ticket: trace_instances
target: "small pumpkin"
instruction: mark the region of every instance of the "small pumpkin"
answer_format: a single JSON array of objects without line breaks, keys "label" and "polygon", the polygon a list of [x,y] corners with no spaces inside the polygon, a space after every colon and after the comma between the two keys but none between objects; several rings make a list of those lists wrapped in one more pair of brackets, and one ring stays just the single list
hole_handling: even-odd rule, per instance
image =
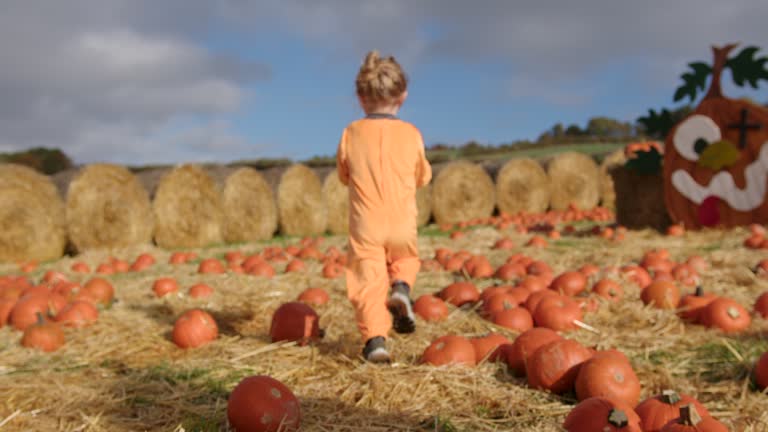
[{"label": "small pumpkin", "polygon": [[322,337],[322,332],[319,327],[319,317],[312,307],[302,302],[289,302],[281,305],[273,314],[270,329],[271,342],[286,341],[295,341],[300,345],[306,345],[312,340]]},{"label": "small pumpkin", "polygon": [[275,276],[276,272],[273,266],[267,262],[262,260],[257,262],[244,270],[250,275],[264,277],[267,278],[271,278]]},{"label": "small pumpkin", "polygon": [[761,391],[768,387],[768,352],[764,352],[760,357],[755,364],[753,371],[756,387]]},{"label": "small pumpkin", "polygon": [[604,278],[595,283],[592,288],[592,292],[603,298],[607,299],[611,301],[616,302],[620,301],[623,297],[623,290],[621,286],[616,282],[610,279]]},{"label": "small pumpkin", "polygon": [[687,404],[695,404],[699,413],[703,415],[710,415],[705,407],[694,398],[686,394],[680,394],[673,390],[667,389],[658,394],[646,399],[636,406],[635,410],[640,417],[642,426],[644,431],[653,432],[659,432],[665,425],[679,416],[679,408]]},{"label": "small pumpkin", "polygon": [[693,255],[686,260],[686,264],[692,267],[697,273],[701,273],[705,271],[710,267],[706,260],[702,257],[698,255]]},{"label": "small pumpkin", "polygon": [[105,279],[100,277],[94,277],[84,284],[81,290],[86,292],[88,296],[92,298],[97,302],[104,305],[110,305],[114,297],[115,292],[113,285]]},{"label": "small pumpkin", "polygon": [[413,305],[413,311],[424,320],[430,322],[442,321],[447,318],[449,311],[445,302],[441,299],[435,296],[427,294],[425,294],[416,299]]},{"label": "small pumpkin", "polygon": [[215,340],[218,336],[218,326],[214,318],[208,313],[200,309],[192,309],[183,313],[175,322],[172,334],[172,339],[175,344],[181,348],[195,348],[203,345]]},{"label": "small pumpkin", "polygon": [[223,264],[220,260],[213,258],[206,258],[201,261],[198,266],[198,273],[207,274],[220,274],[225,273],[226,270]]},{"label": "small pumpkin", "polygon": [[503,310],[516,308],[518,306],[519,302],[517,297],[508,293],[504,290],[491,296],[485,301],[482,304],[482,312],[485,317],[492,317],[495,313]]},{"label": "small pumpkin", "polygon": [[530,312],[532,316],[535,316],[536,311],[539,305],[544,298],[553,297],[557,297],[561,295],[551,290],[545,290],[541,291],[534,292],[528,297],[524,305],[525,308]]},{"label": "small pumpkin", "polygon": [[169,258],[168,263],[172,265],[178,265],[186,263],[187,259],[187,257],[186,253],[177,251],[172,253]]},{"label": "small pumpkin", "polygon": [[284,271],[285,273],[298,272],[304,271],[306,267],[305,263],[300,259],[298,258],[294,258],[286,265]]},{"label": "small pumpkin", "polygon": [[498,268],[494,274],[495,278],[506,281],[513,280],[520,278],[526,275],[526,269],[521,264],[517,263],[505,263]]},{"label": "small pumpkin", "polygon": [[524,277],[520,280],[516,286],[520,287],[525,289],[531,293],[546,290],[549,284],[546,277],[542,276],[529,274]]},{"label": "small pumpkin", "polygon": [[517,304],[523,304],[528,298],[531,294],[531,291],[523,287],[518,285],[518,286],[507,287],[505,292],[514,298]]},{"label": "small pumpkin", "polygon": [[98,319],[98,310],[92,303],[85,301],[74,301],[63,308],[55,317],[55,321],[62,323],[65,326],[79,328],[90,325]]},{"label": "small pumpkin", "polygon": [[702,287],[698,286],[694,293],[683,296],[679,304],[678,315],[683,319],[693,323],[698,323],[701,312],[710,302],[714,301],[718,297],[714,293],[704,292]]},{"label": "small pumpkin", "polygon": [[511,346],[511,341],[504,336],[498,333],[491,332],[485,335],[469,339],[473,346],[475,351],[475,360],[478,365],[483,361],[494,362],[503,357],[503,351],[506,347]]},{"label": "small pumpkin", "polygon": [[579,400],[583,400],[593,397],[603,397],[613,400],[619,400],[632,407],[636,406],[640,400],[641,384],[630,363],[623,358],[615,354],[601,354],[593,356],[580,367],[575,384],[576,393]]},{"label": "small pumpkin", "polygon": [[9,321],[15,329],[23,331],[28,327],[38,322],[38,313],[47,316],[48,312],[48,296],[36,294],[38,295],[30,295],[22,296],[15,304],[10,313]]},{"label": "small pumpkin", "polygon": [[38,312],[36,315],[37,322],[30,325],[25,328],[21,341],[21,345],[28,348],[32,348],[41,350],[45,352],[52,352],[57,350],[63,346],[65,342],[65,336],[63,331],[58,324],[50,322],[46,322],[42,314]]},{"label": "small pumpkin", "polygon": [[548,343],[538,348],[530,358],[527,364],[527,377],[529,386],[536,389],[548,390],[556,394],[562,394],[572,389],[576,380],[580,366],[593,355],[586,347],[575,341],[568,339],[560,339]]},{"label": "small pumpkin", "polygon": [[680,301],[680,293],[679,289],[675,283],[667,280],[656,280],[646,287],[641,292],[641,299],[644,304],[653,306],[660,309],[673,309],[677,308]]},{"label": "small pumpkin", "polygon": [[768,290],[759,296],[756,300],[754,305],[754,309],[755,313],[765,319],[768,319]]},{"label": "small pumpkin", "polygon": [[475,349],[473,345],[467,338],[457,335],[446,335],[436,339],[426,348],[421,357],[423,362],[429,364],[437,366],[450,364],[459,365],[474,366],[476,363]]},{"label": "small pumpkin", "polygon": [[563,426],[567,432],[641,432],[640,419],[631,406],[621,402],[600,397],[591,397],[583,400],[570,411],[564,422]]},{"label": "small pumpkin", "polygon": [[73,272],[78,273],[83,273],[85,274],[90,273],[90,267],[85,263],[81,261],[72,264],[70,268]]},{"label": "small pumpkin", "polygon": [[330,298],[328,292],[322,288],[316,287],[309,287],[300,293],[297,299],[297,301],[303,302],[312,305],[321,306],[327,304]]},{"label": "small pumpkin", "polygon": [[11,311],[13,308],[16,302],[15,300],[5,299],[0,299],[0,328],[4,327],[8,323]]},{"label": "small pumpkin", "polygon": [[438,294],[441,299],[454,305],[455,306],[459,307],[465,304],[469,304],[477,302],[480,294],[476,286],[472,282],[466,281],[462,281],[460,282],[455,282],[443,288]]},{"label": "small pumpkin", "polygon": [[499,239],[494,243],[493,248],[493,249],[502,250],[506,250],[513,249],[515,246],[514,242],[508,237],[504,237]]},{"label": "small pumpkin", "polygon": [[533,318],[537,326],[549,328],[556,331],[565,331],[574,330],[577,328],[575,321],[583,319],[583,313],[578,303],[571,298],[561,295],[556,295],[543,298],[536,308]]},{"label": "small pumpkin", "polygon": [[153,291],[157,297],[163,297],[169,294],[178,292],[179,288],[177,281],[173,278],[167,277],[162,277],[155,280],[153,284]]},{"label": "small pumpkin", "polygon": [[206,284],[202,283],[193,284],[189,289],[188,293],[191,298],[200,299],[206,298],[212,295],[214,291],[212,287]]},{"label": "small pumpkin", "polygon": [[324,278],[333,279],[343,276],[345,272],[345,268],[343,264],[329,262],[324,265],[322,269],[322,274]]},{"label": "small pumpkin", "polygon": [[684,285],[689,286],[696,286],[700,283],[700,279],[696,271],[692,267],[685,263],[682,263],[677,265],[673,268],[671,273],[675,280]]},{"label": "small pumpkin", "polygon": [[582,273],[578,271],[566,271],[555,278],[550,285],[550,289],[557,291],[564,295],[571,296],[577,295],[586,289],[587,281],[587,277]]},{"label": "small pumpkin", "polygon": [[246,377],[238,383],[227,398],[227,417],[229,425],[234,431],[261,432],[290,432],[299,431],[301,424],[301,411],[299,401],[290,389],[281,382],[271,377],[263,375]]},{"label": "small pumpkin", "polygon": [[651,284],[652,280],[647,270],[642,267],[635,265],[628,265],[620,268],[621,275],[642,289],[646,287]]},{"label": "small pumpkin", "polygon": [[529,311],[526,309],[519,307],[513,307],[515,308],[505,309],[495,312],[491,317],[491,321],[495,324],[517,332],[523,332],[532,329],[534,326],[534,321]]},{"label": "small pumpkin", "polygon": [[698,411],[694,404],[688,404],[679,408],[679,417],[671,421],[659,430],[662,432],[729,432],[729,430],[725,425],[714,418],[709,416],[702,416]]},{"label": "small pumpkin", "polygon": [[720,297],[710,302],[706,307],[702,309],[699,316],[702,324],[710,328],[718,328],[725,333],[738,333],[747,329],[751,323],[751,318],[748,311],[741,305],[733,299],[726,297]]}]

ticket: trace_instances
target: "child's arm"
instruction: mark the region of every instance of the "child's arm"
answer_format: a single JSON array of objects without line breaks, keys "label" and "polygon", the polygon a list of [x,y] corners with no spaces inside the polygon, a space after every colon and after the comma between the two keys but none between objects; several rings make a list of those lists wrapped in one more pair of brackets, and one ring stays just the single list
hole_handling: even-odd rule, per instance
[{"label": "child's arm", "polygon": [[346,150],[346,129],[345,129],[340,140],[337,151],[336,158],[336,162],[338,177],[342,184],[348,185],[349,179],[349,173]]},{"label": "child's arm", "polygon": [[416,170],[416,184],[417,188],[422,187],[429,183],[432,177],[432,171],[431,166],[427,159],[425,155],[425,150],[423,141],[421,136],[419,133],[418,140],[418,160]]}]

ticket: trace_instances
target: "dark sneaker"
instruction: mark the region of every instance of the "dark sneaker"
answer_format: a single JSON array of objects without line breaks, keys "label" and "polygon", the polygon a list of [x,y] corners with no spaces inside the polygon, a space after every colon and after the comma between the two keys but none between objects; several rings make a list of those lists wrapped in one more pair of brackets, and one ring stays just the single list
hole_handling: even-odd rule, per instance
[{"label": "dark sneaker", "polygon": [[415,320],[412,308],[412,302],[409,296],[410,292],[410,288],[408,284],[402,281],[395,281],[392,286],[392,291],[387,303],[387,306],[393,318],[393,328],[398,333],[411,333],[415,331]]},{"label": "dark sneaker", "polygon": [[386,348],[386,342],[385,338],[381,336],[370,338],[366,343],[362,353],[365,360],[374,363],[389,363],[391,360],[389,353]]}]

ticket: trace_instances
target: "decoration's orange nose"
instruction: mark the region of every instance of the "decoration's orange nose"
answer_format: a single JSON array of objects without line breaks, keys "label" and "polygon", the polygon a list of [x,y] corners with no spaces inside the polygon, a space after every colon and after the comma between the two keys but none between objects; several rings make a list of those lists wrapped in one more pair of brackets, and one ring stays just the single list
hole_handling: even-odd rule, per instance
[{"label": "decoration's orange nose", "polygon": [[700,155],[698,161],[698,165],[717,171],[735,164],[740,159],[740,152],[736,146],[729,141],[725,140],[721,140],[711,144],[705,148]]}]

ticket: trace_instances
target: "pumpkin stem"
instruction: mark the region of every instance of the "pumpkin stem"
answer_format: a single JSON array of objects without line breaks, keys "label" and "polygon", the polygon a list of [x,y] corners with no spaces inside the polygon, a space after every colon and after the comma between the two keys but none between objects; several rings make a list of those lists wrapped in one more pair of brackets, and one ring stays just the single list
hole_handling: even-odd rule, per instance
[{"label": "pumpkin stem", "polygon": [[712,69],[712,78],[708,92],[703,99],[717,98],[721,98],[723,97],[721,89],[721,74],[726,64],[729,52],[735,48],[738,44],[734,43],[720,47],[712,46],[712,50],[714,55],[714,63]]},{"label": "pumpkin stem", "polygon": [[45,323],[44,317],[42,313],[38,311],[37,313],[36,311],[37,323],[35,324],[41,325]]},{"label": "pumpkin stem", "polygon": [[740,317],[740,314],[738,310],[732,306],[727,309],[727,313],[731,319],[736,319]]},{"label": "pumpkin stem", "polygon": [[695,426],[699,424],[702,419],[700,415],[697,411],[694,404],[687,404],[689,405],[682,406],[679,411],[680,413],[679,424],[691,426]]},{"label": "pumpkin stem", "polygon": [[623,411],[616,408],[612,408],[610,412],[608,419],[608,423],[617,428],[627,427],[629,423],[627,415]]},{"label": "pumpkin stem", "polygon": [[701,285],[698,285],[695,290],[695,296],[700,297],[704,295],[703,289]]},{"label": "pumpkin stem", "polygon": [[667,404],[672,405],[673,405],[680,401],[680,397],[676,391],[669,389],[665,390],[663,390],[661,396],[661,401]]}]

